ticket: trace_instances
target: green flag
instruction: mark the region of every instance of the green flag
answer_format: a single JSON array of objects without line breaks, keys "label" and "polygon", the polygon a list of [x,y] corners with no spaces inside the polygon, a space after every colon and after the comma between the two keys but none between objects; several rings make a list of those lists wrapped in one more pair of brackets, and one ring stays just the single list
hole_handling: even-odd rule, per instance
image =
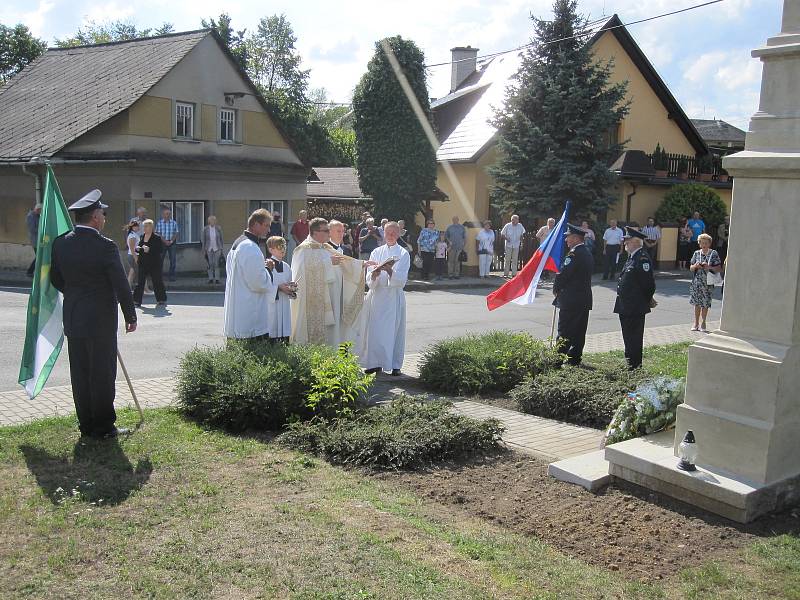
[{"label": "green flag", "polygon": [[47,165],[42,206],[40,215],[34,279],[28,305],[25,343],[23,352],[18,381],[25,389],[31,399],[40,393],[60,353],[64,338],[62,314],[63,295],[50,283],[50,272],[53,242],[60,235],[73,229],[72,223],[51,167]]}]

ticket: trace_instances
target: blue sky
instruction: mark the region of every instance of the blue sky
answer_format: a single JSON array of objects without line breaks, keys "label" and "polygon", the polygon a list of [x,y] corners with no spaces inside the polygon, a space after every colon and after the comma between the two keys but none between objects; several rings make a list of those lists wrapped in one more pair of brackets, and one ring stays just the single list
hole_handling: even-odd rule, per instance
[{"label": "blue sky", "polygon": [[[227,11],[237,29],[254,28],[260,17],[284,12],[294,27],[305,68],[311,69],[311,87],[325,87],[331,100],[347,102],[373,51],[376,39],[398,34],[415,41],[425,52],[427,63],[439,63],[449,60],[451,46],[468,45],[480,48],[481,55],[526,44],[532,32],[528,15],[549,16],[552,0],[341,0],[337,1],[305,0],[264,2],[231,0],[223,3],[211,0],[121,0],[101,1],[73,0],[4,0],[0,6],[0,23],[10,25],[21,22],[29,26],[35,34],[51,43],[54,38],[68,36],[88,21],[130,20],[140,27],[156,26],[165,21],[173,23],[177,31],[199,29],[201,19]],[[630,31],[691,118],[721,118],[745,129],[757,107],[761,72],[760,62],[750,57],[750,52],[779,31],[782,0],[725,0],[720,3],[678,15],[630,27]],[[617,12],[624,23],[697,4],[702,0],[582,0],[579,9],[592,19]],[[448,66],[432,69],[429,78],[430,95],[437,98],[448,93],[450,70]]]}]

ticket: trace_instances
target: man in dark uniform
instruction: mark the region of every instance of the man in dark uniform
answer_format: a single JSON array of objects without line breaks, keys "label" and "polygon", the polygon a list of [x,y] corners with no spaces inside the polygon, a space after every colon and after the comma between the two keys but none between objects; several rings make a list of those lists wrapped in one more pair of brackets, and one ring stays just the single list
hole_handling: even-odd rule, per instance
[{"label": "man in dark uniform", "polygon": [[560,273],[556,276],[553,287],[555,298],[553,305],[559,307],[558,334],[559,349],[568,356],[568,364],[577,365],[581,363],[589,315],[592,305],[591,277],[594,265],[592,254],[584,244],[585,230],[568,223],[564,236],[569,251],[564,260]]},{"label": "man in dark uniform", "polygon": [[656,290],[653,267],[649,254],[642,249],[646,235],[631,227],[626,227],[626,233],[624,237],[624,245],[629,257],[619,277],[614,312],[619,315],[625,348],[625,355],[629,370],[633,370],[641,366],[645,316],[656,305],[653,296]]},{"label": "man in dark uniform", "polygon": [[73,396],[82,436],[97,438],[112,437],[128,431],[115,427],[116,414],[114,408],[117,350],[118,303],[122,308],[127,332],[135,332],[137,319],[131,291],[120,258],[116,243],[100,234],[105,224],[105,204],[100,203],[101,191],[95,189],[69,207],[74,213],[76,224],[75,230],[58,237],[53,244],[50,276],[53,286],[63,293],[63,314],[64,332],[67,338]]}]

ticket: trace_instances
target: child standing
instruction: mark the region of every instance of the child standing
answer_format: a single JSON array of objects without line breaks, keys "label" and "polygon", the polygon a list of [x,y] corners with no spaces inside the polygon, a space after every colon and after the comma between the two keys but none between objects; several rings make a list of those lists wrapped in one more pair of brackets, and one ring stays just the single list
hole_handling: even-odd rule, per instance
[{"label": "child standing", "polygon": [[435,265],[436,280],[442,280],[446,270],[446,264],[447,254],[449,247],[449,243],[446,239],[444,230],[439,232],[439,237],[435,245],[435,255],[434,259]]},{"label": "child standing", "polygon": [[[288,344],[291,333],[291,313],[289,301],[294,298],[294,294],[288,294],[283,291],[278,290],[270,305],[270,324],[269,333],[270,341]],[[290,266],[282,260],[286,254],[286,240],[279,236],[273,236],[267,239],[267,250],[275,264],[272,272],[273,282],[277,285],[292,282],[292,274]]]}]

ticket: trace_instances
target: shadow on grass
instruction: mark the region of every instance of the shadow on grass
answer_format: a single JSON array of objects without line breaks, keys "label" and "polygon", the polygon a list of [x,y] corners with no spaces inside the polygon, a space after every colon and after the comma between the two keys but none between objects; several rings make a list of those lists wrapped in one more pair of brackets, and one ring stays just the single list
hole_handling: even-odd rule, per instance
[{"label": "shadow on grass", "polygon": [[79,442],[74,446],[71,460],[65,456],[55,456],[37,447],[29,445],[21,445],[20,450],[24,455],[28,469],[35,476],[37,483],[53,504],[59,505],[70,499],[103,505],[118,505],[125,501],[133,492],[142,488],[150,478],[153,468],[149,458],[139,459],[135,468],[125,454],[116,439],[83,443]]}]

